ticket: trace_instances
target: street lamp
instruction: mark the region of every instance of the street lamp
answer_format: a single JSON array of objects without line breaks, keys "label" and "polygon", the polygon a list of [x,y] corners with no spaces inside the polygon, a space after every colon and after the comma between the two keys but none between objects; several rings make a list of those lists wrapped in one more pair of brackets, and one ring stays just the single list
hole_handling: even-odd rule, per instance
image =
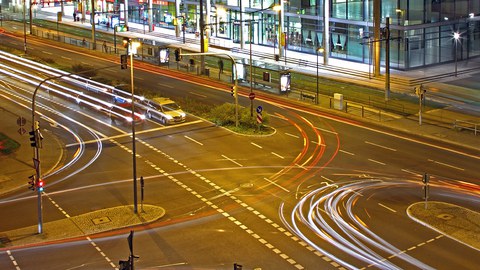
[{"label": "street lamp", "polygon": [[[282,18],[283,4],[283,0],[280,0],[280,5],[277,5],[273,6],[273,10],[278,12],[279,19],[278,20],[278,32],[276,40],[278,39],[278,46],[279,50],[278,54],[279,58],[283,57],[282,44],[281,39],[282,41],[282,30],[283,22]],[[275,43],[274,45],[274,50],[275,48]]]},{"label": "street lamp", "polygon": [[455,47],[455,77],[457,77],[457,44],[459,41],[460,37],[460,33],[456,32],[454,32],[453,37],[454,37]]},{"label": "street lamp", "polygon": [[400,17],[399,22],[400,25],[404,26],[405,24],[405,18],[404,16],[405,10],[397,8],[396,11],[396,13],[398,13]]},{"label": "street lamp", "polygon": [[134,74],[133,55],[137,50],[140,46],[140,42],[135,42],[128,38],[124,38],[124,42],[128,42],[127,51],[127,55],[130,55],[130,73],[131,95],[131,115],[132,119],[131,123],[132,135],[132,152],[133,174],[133,181],[134,203],[134,213],[136,214],[138,213],[137,194],[136,159],[136,142],[134,117],[135,113],[135,107],[134,103],[135,99],[134,90]]},{"label": "street lamp", "polygon": [[319,53],[323,53],[324,51],[324,49],[320,47],[316,49],[317,55],[317,65],[316,84],[316,96],[315,100],[317,105],[320,103],[318,101],[319,97]]}]

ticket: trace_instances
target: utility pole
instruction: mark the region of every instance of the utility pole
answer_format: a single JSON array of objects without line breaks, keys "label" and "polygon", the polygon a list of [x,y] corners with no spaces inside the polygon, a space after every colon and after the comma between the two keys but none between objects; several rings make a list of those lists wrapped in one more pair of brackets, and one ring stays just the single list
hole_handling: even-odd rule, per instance
[{"label": "utility pole", "polygon": [[386,34],[385,37],[386,38],[385,45],[386,43],[385,52],[385,100],[387,101],[389,100],[390,90],[390,18],[386,16],[385,30]]}]

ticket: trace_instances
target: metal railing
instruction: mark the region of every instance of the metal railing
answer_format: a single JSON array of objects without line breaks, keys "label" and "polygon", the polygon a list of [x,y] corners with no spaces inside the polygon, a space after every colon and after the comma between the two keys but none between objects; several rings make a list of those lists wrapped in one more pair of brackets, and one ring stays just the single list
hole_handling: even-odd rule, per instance
[{"label": "metal railing", "polygon": [[474,123],[469,121],[461,120],[455,120],[454,124],[454,128],[456,129],[463,130],[468,130],[473,131],[475,136],[478,134],[476,133],[480,133],[480,123]]}]

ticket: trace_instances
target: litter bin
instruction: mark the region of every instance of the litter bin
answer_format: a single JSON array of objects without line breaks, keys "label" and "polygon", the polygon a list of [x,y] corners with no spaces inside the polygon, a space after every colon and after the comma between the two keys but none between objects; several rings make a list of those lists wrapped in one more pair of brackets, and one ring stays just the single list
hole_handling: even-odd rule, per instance
[{"label": "litter bin", "polygon": [[205,68],[205,70],[204,74],[207,76],[211,75],[210,74],[210,69],[209,68]]}]

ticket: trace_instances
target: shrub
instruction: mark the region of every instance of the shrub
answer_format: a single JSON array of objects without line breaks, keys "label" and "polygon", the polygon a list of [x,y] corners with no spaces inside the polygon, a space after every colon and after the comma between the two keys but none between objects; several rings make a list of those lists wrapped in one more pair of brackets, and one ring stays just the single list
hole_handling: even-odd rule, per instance
[{"label": "shrub", "polygon": [[97,76],[97,72],[98,71],[94,70],[94,67],[89,65],[75,64],[76,65],[72,65],[72,72],[75,73],[81,73],[80,76],[90,78]]}]

